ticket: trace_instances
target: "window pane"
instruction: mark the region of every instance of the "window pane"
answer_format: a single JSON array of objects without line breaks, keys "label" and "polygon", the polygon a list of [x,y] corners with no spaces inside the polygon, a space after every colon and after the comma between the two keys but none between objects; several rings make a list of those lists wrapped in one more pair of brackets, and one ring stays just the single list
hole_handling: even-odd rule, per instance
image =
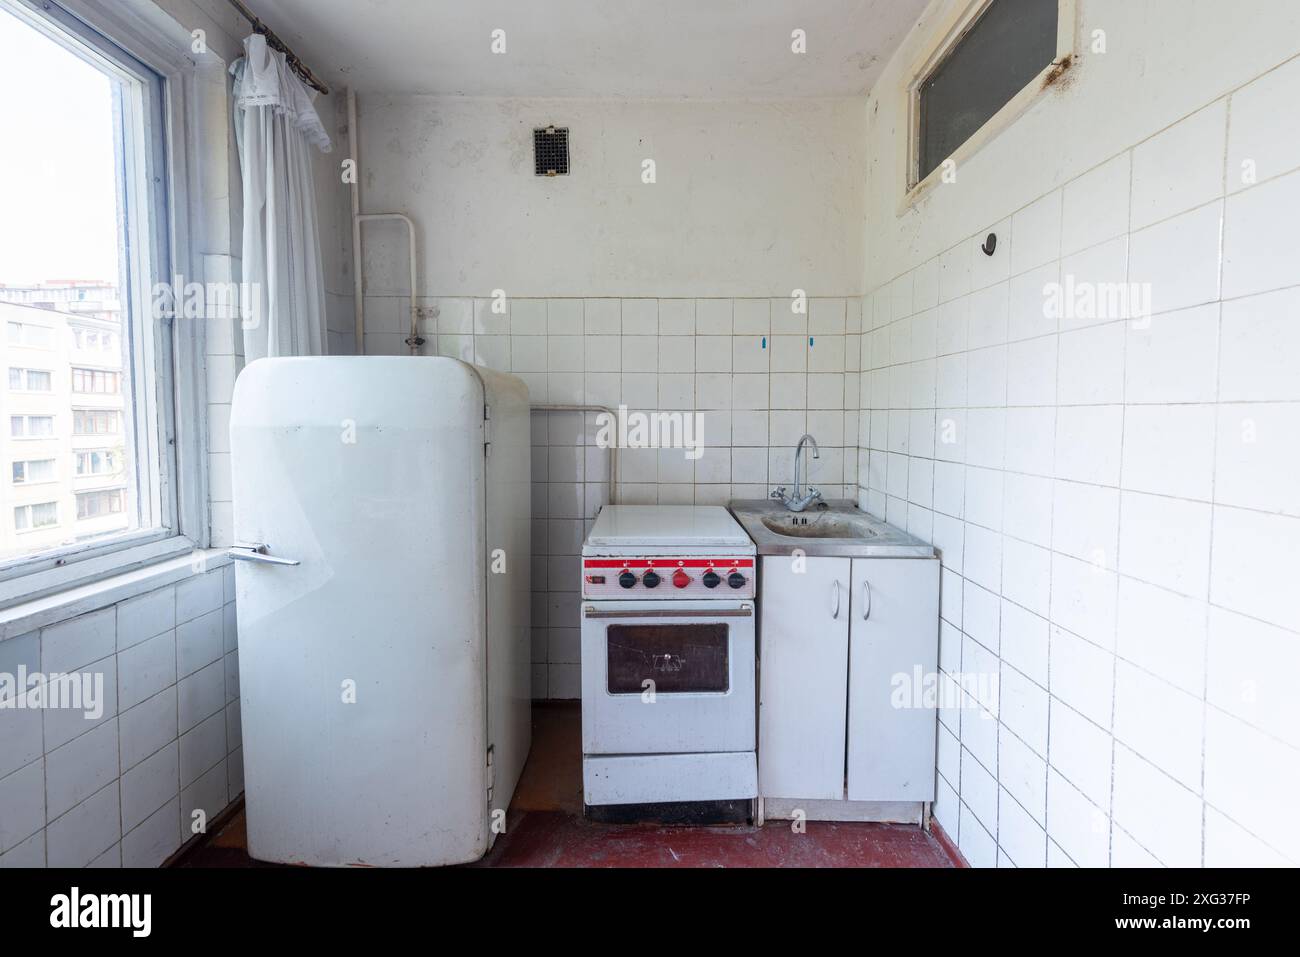
[{"label": "window pane", "polygon": [[920,87],[920,140],[919,177],[923,180],[1056,58],[1058,0],[995,0]]},{"label": "window pane", "polygon": [[12,466],[11,507],[0,511],[0,561],[6,562],[159,524],[159,506],[141,498],[137,480],[134,394],[147,387],[144,372],[137,388],[128,374],[133,339],[148,329],[149,316],[130,312],[142,282],[138,264],[130,260],[121,225],[151,214],[137,210],[135,183],[144,162],[141,145],[123,136],[133,111],[140,111],[142,84],[92,63],[77,53],[80,40],[55,40],[0,7],[0,86],[17,94],[6,97],[4,126],[8,134],[0,154],[0,182],[23,185],[6,192],[0,224],[0,319],[7,327],[0,345],[0,369],[8,369],[8,391],[2,393],[10,429],[0,433],[0,453]]}]

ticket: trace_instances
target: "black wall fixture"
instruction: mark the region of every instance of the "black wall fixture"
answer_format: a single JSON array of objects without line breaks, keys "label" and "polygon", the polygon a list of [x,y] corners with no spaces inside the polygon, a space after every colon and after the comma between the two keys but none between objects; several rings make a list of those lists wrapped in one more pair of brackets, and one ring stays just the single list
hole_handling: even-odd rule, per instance
[{"label": "black wall fixture", "polygon": [[534,129],[535,175],[543,176],[569,175],[569,166],[568,129],[552,127]]},{"label": "black wall fixture", "polygon": [[987,256],[993,256],[996,248],[997,242],[996,234],[991,232],[987,236],[985,241],[980,248]]}]

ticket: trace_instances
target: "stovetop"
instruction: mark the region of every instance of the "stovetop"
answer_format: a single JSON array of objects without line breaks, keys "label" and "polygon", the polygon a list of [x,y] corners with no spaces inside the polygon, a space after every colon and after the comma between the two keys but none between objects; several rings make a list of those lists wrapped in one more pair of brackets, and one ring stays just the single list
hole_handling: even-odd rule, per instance
[{"label": "stovetop", "polygon": [[683,553],[738,549],[747,554],[753,554],[753,543],[738,522],[722,506],[662,506],[612,505],[602,508],[584,545],[584,554],[601,554],[603,549],[618,549],[621,555],[628,549],[671,549]]},{"label": "stovetop", "polygon": [[726,509],[716,506],[606,506],[601,510],[582,550],[583,584],[583,599],[749,599],[754,597],[755,544]]}]

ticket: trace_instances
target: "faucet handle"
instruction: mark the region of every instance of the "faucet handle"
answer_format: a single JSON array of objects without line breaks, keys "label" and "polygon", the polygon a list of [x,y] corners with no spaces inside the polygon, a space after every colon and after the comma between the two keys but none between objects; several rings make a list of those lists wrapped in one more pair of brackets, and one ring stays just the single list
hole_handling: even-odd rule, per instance
[{"label": "faucet handle", "polygon": [[786,488],[783,486],[779,486],[770,493],[769,498],[773,499],[784,500],[786,497]]}]

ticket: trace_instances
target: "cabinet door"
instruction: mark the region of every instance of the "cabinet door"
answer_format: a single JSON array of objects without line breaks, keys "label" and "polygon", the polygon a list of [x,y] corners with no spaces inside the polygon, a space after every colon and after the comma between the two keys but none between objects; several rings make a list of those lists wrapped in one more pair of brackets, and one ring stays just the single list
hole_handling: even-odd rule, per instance
[{"label": "cabinet door", "polygon": [[851,563],[849,559],[774,556],[762,558],[759,601],[761,629],[759,740],[759,786],[762,796],[813,799],[841,799],[844,792],[845,730]]},{"label": "cabinet door", "polygon": [[934,559],[854,559],[852,563],[852,608],[849,668],[847,798],[865,801],[930,801],[934,794],[937,708],[931,691],[937,670],[939,562]]}]

